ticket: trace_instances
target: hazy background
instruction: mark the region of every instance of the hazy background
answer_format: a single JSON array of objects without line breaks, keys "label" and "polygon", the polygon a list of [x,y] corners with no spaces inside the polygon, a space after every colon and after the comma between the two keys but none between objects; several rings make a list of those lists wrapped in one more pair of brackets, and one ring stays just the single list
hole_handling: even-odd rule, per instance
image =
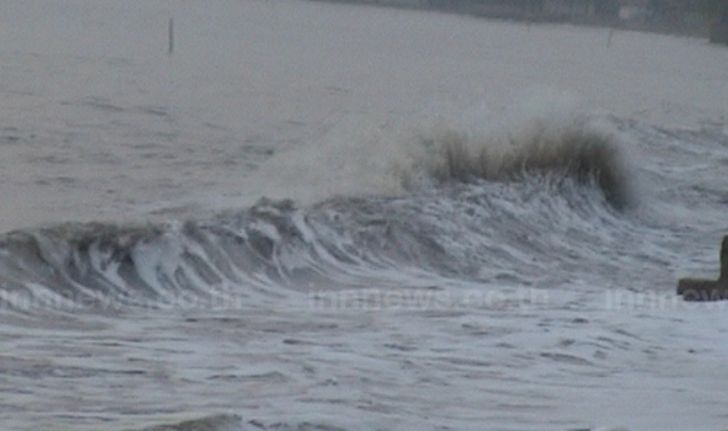
[{"label": "hazy background", "polygon": [[[725,48],[699,39],[620,31],[610,36],[608,29],[562,25],[530,25],[413,11],[301,1],[221,1],[213,3],[149,1],[141,7],[138,2],[13,0],[0,2],[1,126],[0,193],[4,198],[0,230],[64,221],[147,217],[151,211],[181,217],[208,212],[212,208],[245,206],[265,193],[278,196],[324,187],[335,193],[343,179],[310,187],[298,179],[280,182],[280,169],[271,178],[278,185],[261,190],[260,177],[251,184],[244,180],[272,155],[293,147],[334,141],[351,143],[387,123],[396,128],[418,127],[438,116],[461,117],[465,110],[499,113],[537,97],[539,107],[568,101],[575,109],[600,110],[621,116],[674,127],[725,123],[728,95]],[[176,52],[168,56],[168,19],[175,19]],[[330,159],[328,170],[340,165]]]}]

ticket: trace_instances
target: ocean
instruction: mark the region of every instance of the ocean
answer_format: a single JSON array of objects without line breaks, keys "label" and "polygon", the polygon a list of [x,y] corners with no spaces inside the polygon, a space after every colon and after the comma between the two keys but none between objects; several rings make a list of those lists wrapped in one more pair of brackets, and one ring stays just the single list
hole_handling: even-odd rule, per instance
[{"label": "ocean", "polygon": [[[75,0],[5,0],[0,2],[0,399],[0,430],[365,430],[378,429],[567,430],[728,429],[726,303],[687,303],[674,293],[681,277],[717,278],[720,241],[728,232],[728,49],[701,39],[566,25],[533,25],[429,12],[292,0],[149,1]],[[174,21],[174,52],[169,52],[169,22]]]}]

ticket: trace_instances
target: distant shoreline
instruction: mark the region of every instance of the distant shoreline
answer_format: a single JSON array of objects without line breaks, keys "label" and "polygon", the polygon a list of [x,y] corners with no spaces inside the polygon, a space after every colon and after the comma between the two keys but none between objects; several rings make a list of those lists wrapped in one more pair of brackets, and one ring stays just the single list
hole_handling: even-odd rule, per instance
[{"label": "distant shoreline", "polygon": [[656,23],[611,19],[597,16],[591,17],[566,17],[550,16],[542,14],[535,15],[513,9],[505,10],[483,5],[440,5],[435,2],[424,5],[422,0],[307,0],[313,2],[348,4],[363,6],[382,7],[409,10],[418,10],[469,16],[481,18],[525,23],[544,24],[565,24],[609,28],[617,30],[634,31],[709,39],[710,29],[710,24],[708,20],[698,20],[692,23],[684,22],[678,25],[665,23]]}]

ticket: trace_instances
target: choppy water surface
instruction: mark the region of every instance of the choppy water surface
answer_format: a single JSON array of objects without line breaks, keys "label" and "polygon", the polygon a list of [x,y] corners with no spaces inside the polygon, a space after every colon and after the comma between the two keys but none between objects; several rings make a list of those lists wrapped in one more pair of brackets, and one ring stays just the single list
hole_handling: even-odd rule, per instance
[{"label": "choppy water surface", "polygon": [[[721,393],[717,383],[692,389],[684,382],[703,377],[715,383],[722,367],[695,372],[689,337],[709,335],[684,323],[702,312],[677,302],[672,295],[678,268],[712,268],[726,202],[724,168],[728,160],[728,138],[719,131],[677,132],[619,122],[615,125],[634,139],[640,155],[633,174],[643,180],[642,192],[629,191],[629,205],[610,201],[594,175],[606,175],[604,169],[626,169],[600,156],[586,174],[576,168],[573,152],[588,154],[580,144],[560,154],[571,161],[524,168],[497,180],[461,174],[397,197],[334,198],[304,209],[289,201],[262,201],[251,208],[213,218],[171,225],[72,224],[8,233],[2,239],[3,354],[0,359],[4,397],[2,415],[11,427],[94,429],[131,427],[201,417],[222,429],[240,429],[230,425],[280,429],[402,427],[478,428],[484,422],[503,428],[534,429],[633,423],[627,416],[608,420],[591,404],[600,401],[619,406],[618,394],[644,390],[647,401],[713,404],[717,415],[703,419],[719,424]],[[719,346],[701,351],[702,363],[721,360],[722,350]],[[655,164],[644,155],[657,150],[664,156]],[[452,149],[440,153],[454,166]],[[619,145],[606,139],[598,145]]]}]

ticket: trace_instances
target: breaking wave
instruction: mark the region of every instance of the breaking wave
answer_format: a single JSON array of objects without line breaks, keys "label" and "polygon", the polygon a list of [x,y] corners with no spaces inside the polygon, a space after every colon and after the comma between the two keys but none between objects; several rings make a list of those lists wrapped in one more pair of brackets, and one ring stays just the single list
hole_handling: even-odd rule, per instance
[{"label": "breaking wave", "polygon": [[453,130],[447,130],[421,138],[421,145],[428,150],[425,164],[430,175],[440,182],[456,180],[467,181],[475,178],[493,181],[518,181],[533,175],[554,178],[572,178],[581,184],[596,185],[610,203],[620,210],[626,208],[631,202],[628,175],[623,162],[616,136],[581,123],[575,123],[562,128],[553,129],[544,124],[536,125],[524,136],[490,137],[475,139]]},{"label": "breaking wave", "polygon": [[[376,286],[432,287],[433,283],[504,280],[527,284],[545,270],[545,265],[569,264],[576,250],[585,250],[613,225],[625,222],[624,210],[631,204],[627,178],[616,137],[584,122],[575,121],[565,127],[536,122],[520,132],[479,138],[447,128],[417,137],[402,147],[408,150],[381,167],[402,186],[399,193],[335,195],[309,206],[287,199],[261,199],[246,210],[229,211],[208,219],[160,224],[71,223],[44,228],[12,232],[0,237],[0,305],[23,309],[33,306],[101,305],[180,306],[180,300],[190,301],[190,307],[270,302],[291,292]],[[384,172],[370,169],[375,176]]]},{"label": "breaking wave", "polygon": [[527,181],[533,177],[550,181],[573,180],[587,187],[596,187],[616,209],[623,210],[634,204],[631,186],[630,170],[625,166],[623,136],[612,124],[598,117],[576,113],[568,109],[556,108],[556,112],[514,113],[511,120],[477,112],[472,119],[466,115],[456,116],[452,119],[428,118],[394,124],[389,120],[377,123],[370,119],[352,118],[341,122],[316,142],[278,153],[261,168],[245,189],[255,192],[242,203],[249,205],[262,196],[277,199],[291,199],[304,204],[315,204],[336,197],[405,196],[426,188],[450,183],[483,180],[494,182],[512,182]]}]

